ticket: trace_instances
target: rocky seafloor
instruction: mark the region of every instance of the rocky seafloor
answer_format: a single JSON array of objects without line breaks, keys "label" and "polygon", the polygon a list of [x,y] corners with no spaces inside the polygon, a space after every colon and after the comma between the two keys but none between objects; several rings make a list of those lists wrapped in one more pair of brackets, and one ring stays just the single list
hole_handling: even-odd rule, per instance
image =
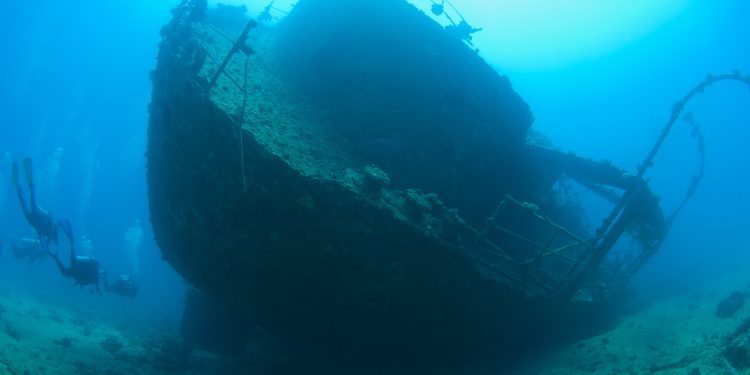
[{"label": "rocky seafloor", "polygon": [[[750,374],[750,303],[729,302],[730,310],[717,314],[720,304],[724,309],[734,293],[750,296],[750,273],[746,270],[698,286],[685,288],[666,297],[647,298],[619,320],[611,330],[598,336],[587,338],[526,360],[511,369],[467,370],[460,375],[518,374],[535,374],[567,375],[578,374],[673,374],[688,375],[711,374]],[[165,323],[137,323],[114,320],[100,313],[77,310],[40,301],[0,286],[0,374],[260,374],[305,374],[304,370],[295,369],[263,345],[252,341],[244,352],[229,356],[202,351],[180,338],[175,328]]]},{"label": "rocky seafloor", "polygon": [[648,298],[631,313],[623,316],[611,330],[603,334],[570,344],[556,351],[530,360],[509,373],[520,375],[531,374],[569,375],[576,374],[648,374],[671,375],[728,374],[750,374],[750,305],[731,298],[738,295],[750,296],[750,272],[746,269],[700,285],[685,288],[664,298],[652,299]]},{"label": "rocky seafloor", "polygon": [[239,374],[256,367],[252,362],[252,355],[245,355],[242,363],[223,356],[195,349],[192,345],[179,338],[174,326],[165,322],[143,323],[110,320],[102,313],[53,305],[10,290],[0,284],[0,375],[58,374],[65,375],[196,374]]}]

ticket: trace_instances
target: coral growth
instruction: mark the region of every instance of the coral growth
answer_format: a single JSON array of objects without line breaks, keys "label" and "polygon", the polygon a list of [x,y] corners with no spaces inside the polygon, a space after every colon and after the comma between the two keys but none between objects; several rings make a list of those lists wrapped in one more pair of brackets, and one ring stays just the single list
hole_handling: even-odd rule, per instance
[{"label": "coral growth", "polygon": [[717,306],[716,313],[717,317],[722,318],[729,318],[733,316],[736,312],[744,306],[745,299],[746,297],[744,293],[737,291],[735,291],[728,297],[720,301]]},{"label": "coral growth", "polygon": [[68,348],[72,347],[72,344],[74,340],[75,342],[75,338],[68,337],[64,337],[60,339],[53,340],[53,343],[57,344],[66,348]]},{"label": "coral growth", "polygon": [[750,368],[750,317],[746,317],[731,334],[727,337],[726,342],[727,343],[723,352],[724,356],[733,367],[737,369],[746,369]]},{"label": "coral growth", "polygon": [[100,343],[102,348],[106,351],[113,355],[119,351],[123,348],[123,344],[114,336],[110,335],[104,340]]},{"label": "coral growth", "polygon": [[20,333],[11,322],[6,322],[5,329],[5,333],[17,341],[21,341],[21,337]]},{"label": "coral growth", "polygon": [[183,371],[190,368],[191,364],[191,356],[193,349],[187,342],[173,338],[164,338],[157,343],[157,345],[151,348],[150,355],[151,365],[158,370],[168,372],[174,372]]}]

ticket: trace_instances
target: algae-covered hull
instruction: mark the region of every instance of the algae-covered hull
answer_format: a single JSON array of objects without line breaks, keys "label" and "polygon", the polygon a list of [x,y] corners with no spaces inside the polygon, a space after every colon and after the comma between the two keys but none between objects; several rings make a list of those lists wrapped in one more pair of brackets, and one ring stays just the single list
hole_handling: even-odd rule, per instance
[{"label": "algae-covered hull", "polygon": [[[560,166],[551,165],[526,145],[532,117],[528,106],[514,93],[507,78],[500,76],[459,40],[450,39],[442,28],[404,1],[353,2],[302,0],[279,26],[255,26],[246,42],[239,37],[248,20],[226,7],[208,11],[203,4],[187,2],[174,10],[174,18],[164,29],[153,86],[148,139],[148,181],[152,224],[163,255],[192,285],[221,298],[268,329],[288,348],[335,356],[344,361],[390,365],[465,361],[477,352],[496,350],[509,354],[533,342],[538,333],[564,321],[571,308],[548,310],[559,303],[551,284],[565,281],[529,275],[536,289],[520,287],[522,261],[513,272],[498,265],[513,257],[503,253],[484,256],[493,241],[482,227],[493,211],[506,195],[534,203],[520,203],[521,210],[567,225],[569,237],[585,236],[584,223],[570,205],[553,199]],[[518,213],[503,224],[529,236],[545,235],[538,225]],[[549,267],[574,270],[572,264],[556,261]]]}]

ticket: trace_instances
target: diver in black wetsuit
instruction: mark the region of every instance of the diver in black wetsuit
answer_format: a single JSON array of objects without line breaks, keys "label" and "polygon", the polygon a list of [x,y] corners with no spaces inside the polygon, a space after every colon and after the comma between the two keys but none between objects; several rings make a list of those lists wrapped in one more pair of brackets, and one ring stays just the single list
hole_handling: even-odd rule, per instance
[{"label": "diver in black wetsuit", "polygon": [[62,275],[74,279],[76,285],[84,286],[89,285],[93,286],[91,290],[92,294],[95,287],[98,294],[102,294],[99,287],[99,281],[102,275],[102,268],[99,262],[93,258],[88,256],[75,256],[74,240],[70,223],[66,220],[60,222],[60,226],[68,239],[70,246],[70,266],[66,267],[61,261],[56,251],[48,250],[49,255],[53,258]]},{"label": "diver in black wetsuit", "polygon": [[44,257],[46,254],[42,252],[40,243],[38,239],[27,238],[23,238],[19,240],[13,238],[10,245],[5,246],[5,248],[11,250],[15,259],[22,259],[26,258],[33,259],[36,257],[38,258],[40,253],[42,253]]},{"label": "diver in black wetsuit", "polygon": [[27,206],[22,188],[19,183],[18,170],[18,166],[15,161],[12,166],[12,178],[23,213],[28,223],[33,227],[36,232],[40,242],[41,250],[48,251],[50,241],[58,245],[58,227],[59,223],[45,210],[37,205],[36,194],[33,178],[32,162],[30,158],[25,158],[23,162],[24,164],[24,172],[29,190],[30,200]]},{"label": "diver in black wetsuit", "polygon": [[[26,259],[28,260],[30,266],[35,263],[47,258],[47,251],[42,250],[40,242],[37,238],[24,238],[18,239],[12,238],[10,244],[4,247],[5,250],[10,250],[14,258],[19,260]],[[1,249],[0,253],[2,253]]]},{"label": "diver in black wetsuit", "polygon": [[108,277],[108,273],[105,271],[103,274],[104,284],[105,290],[108,292],[115,293],[121,296],[125,297],[134,298],[138,291],[138,284],[134,280],[132,276],[127,274],[119,275],[116,279],[114,283],[110,284]]}]

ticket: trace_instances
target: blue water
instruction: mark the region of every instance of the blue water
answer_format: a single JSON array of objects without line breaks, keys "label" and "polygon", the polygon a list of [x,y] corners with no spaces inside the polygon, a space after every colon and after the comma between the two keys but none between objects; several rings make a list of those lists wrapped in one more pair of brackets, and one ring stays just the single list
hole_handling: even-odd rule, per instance
[{"label": "blue water", "polygon": [[[99,297],[73,286],[72,280],[62,278],[50,261],[31,267],[5,253],[0,259],[0,282],[22,291],[78,306],[152,320],[168,319],[178,323],[182,305],[184,282],[161,258],[150,230],[145,178],[145,136],[150,89],[149,72],[154,67],[160,26],[168,20],[171,3],[146,1],[20,2],[7,2],[0,18],[0,30],[5,44],[0,82],[0,152],[3,156],[0,171],[0,235],[5,243],[10,242],[10,236],[30,237],[34,234],[23,218],[11,185],[9,161],[31,157],[34,161],[40,204],[57,217],[71,219],[80,252],[85,253],[84,236],[91,242],[90,254],[108,268],[111,276],[122,273],[136,274],[141,286],[138,298],[131,300],[109,295]],[[142,240],[135,250],[137,239],[125,240],[127,229],[135,226],[140,221]],[[67,247],[60,246],[60,253],[67,263]],[[133,257],[136,251],[139,258],[138,265]]]},{"label": "blue water", "polygon": [[[750,70],[750,27],[747,21],[750,4],[739,0],[709,4],[688,1],[680,13],[643,37],[607,54],[559,69],[540,71],[509,73],[515,87],[530,105],[536,116],[535,128],[548,135],[556,145],[582,155],[611,160],[617,165],[632,171],[641,163],[670,115],[672,105],[709,74],[728,73],[737,70],[747,75]],[[750,157],[746,141],[750,135],[750,92],[746,86],[735,82],[723,82],[715,85],[694,99],[686,108],[701,126],[706,142],[706,164],[705,177],[694,197],[677,219],[661,251],[644,270],[637,282],[646,289],[683,290],[724,273],[750,264],[750,239],[744,234],[750,223],[747,215],[750,205],[748,196]],[[697,173],[698,163],[695,140],[690,137],[690,125],[679,121],[650,172],[652,189],[660,195],[665,212],[670,213],[684,195],[693,175]]]},{"label": "blue water", "polygon": [[[107,266],[111,274],[134,273],[142,286],[139,296],[131,300],[111,295],[93,296],[61,277],[50,261],[30,267],[6,254],[0,255],[0,285],[51,301],[145,320],[179,322],[186,283],[161,257],[150,228],[145,173],[147,110],[150,94],[149,71],[154,68],[160,27],[169,20],[174,1],[130,0],[88,0],[72,2],[46,1],[7,1],[0,13],[0,33],[3,41],[0,65],[0,239],[34,235],[22,216],[9,180],[10,161],[30,157],[35,161],[41,204],[57,216],[70,218],[79,243],[90,239],[90,253]],[[644,35],[612,51],[561,66],[541,69],[504,68],[503,61],[489,61],[512,80],[514,87],[533,109],[535,128],[550,137],[556,145],[579,155],[611,160],[620,166],[633,171],[647,153],[670,114],[672,104],[706,76],[738,70],[750,75],[750,4],[739,0],[687,5],[675,16]],[[688,106],[705,133],[707,162],[704,182],[676,222],[662,250],[636,280],[638,287],[668,291],[681,290],[750,263],[748,176],[750,168],[750,90],[736,83],[719,83]],[[649,175],[653,177],[651,186],[661,197],[665,210],[670,213],[684,193],[699,163],[688,125],[680,122]],[[132,238],[137,221],[142,231],[142,241]],[[463,0],[466,6],[479,7],[482,1]],[[486,28],[481,32],[492,33],[493,25],[476,25]]]}]

